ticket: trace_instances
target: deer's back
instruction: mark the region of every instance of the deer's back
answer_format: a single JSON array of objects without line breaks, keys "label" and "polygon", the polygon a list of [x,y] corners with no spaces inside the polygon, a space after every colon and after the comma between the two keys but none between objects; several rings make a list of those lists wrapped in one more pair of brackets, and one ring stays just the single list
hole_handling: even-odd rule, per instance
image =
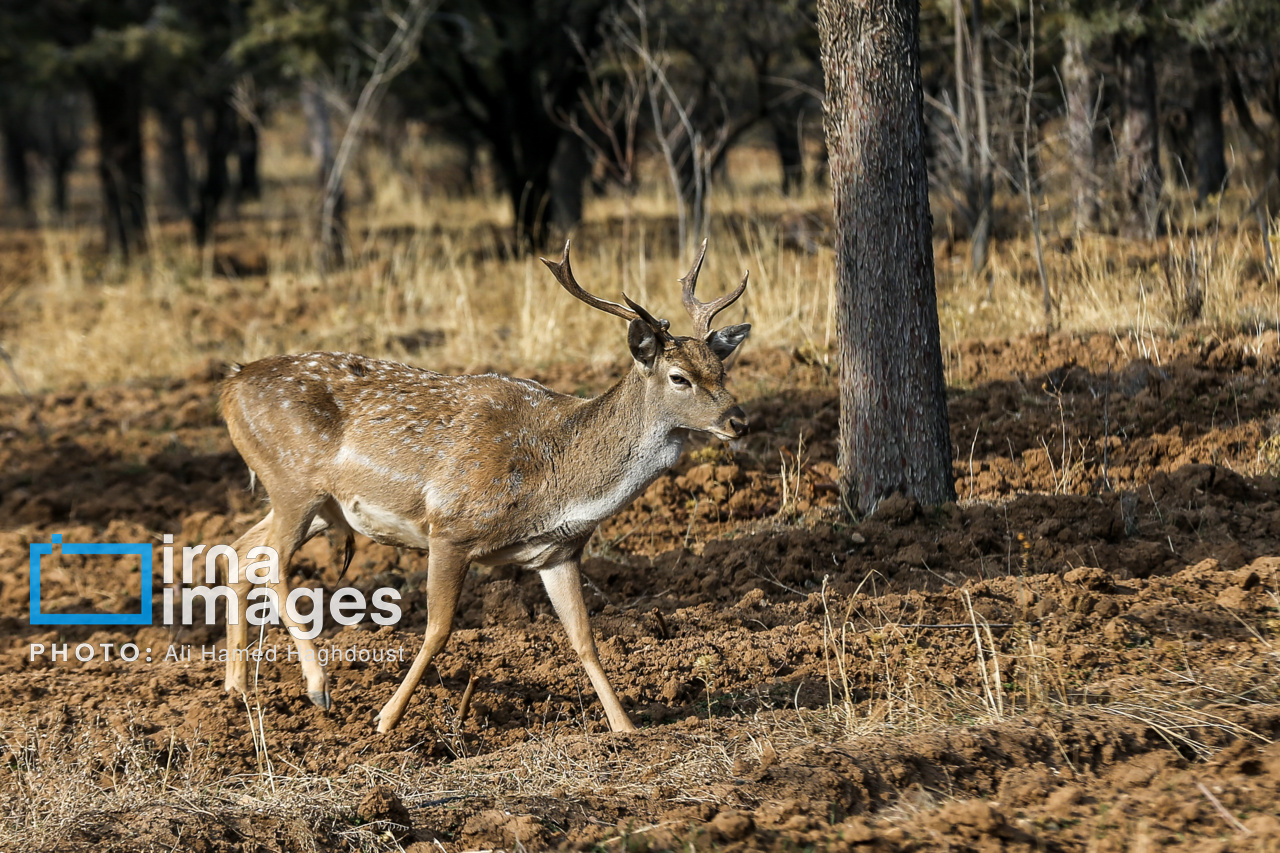
[{"label": "deer's back", "polygon": [[243,366],[226,381],[222,396],[224,413],[234,444],[270,493],[305,482],[312,493],[332,495],[343,506],[373,506],[382,514],[429,524],[448,524],[463,535],[468,526],[520,524],[512,515],[527,482],[541,475],[556,453],[556,427],[581,400],[552,392],[535,382],[492,375],[452,376],[351,354],[309,353],[268,358]]}]

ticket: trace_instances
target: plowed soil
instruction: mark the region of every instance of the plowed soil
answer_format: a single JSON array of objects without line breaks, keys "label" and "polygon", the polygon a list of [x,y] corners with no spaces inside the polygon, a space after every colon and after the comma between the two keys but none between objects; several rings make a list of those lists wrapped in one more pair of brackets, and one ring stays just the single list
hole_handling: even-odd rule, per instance
[{"label": "plowed soil", "polygon": [[[403,675],[425,628],[425,555],[361,541],[347,577],[339,580],[340,554],[321,539],[307,545],[292,569],[295,586],[401,589],[404,615],[397,626],[326,629],[323,646],[356,653],[330,663],[334,705],[327,713],[308,702],[285,632],[268,631],[248,703],[223,693],[218,628],[30,626],[28,619],[28,546],[60,534],[65,542],[229,543],[265,513],[215,409],[221,365],[173,380],[0,400],[0,685],[2,850],[201,851],[567,849],[874,850],[1280,850],[1280,342],[1275,333],[1233,336],[1191,331],[1175,339],[1116,335],[1035,337],[963,344],[948,355],[957,503],[932,510],[895,497],[858,522],[841,511],[836,491],[837,381],[820,353],[749,350],[734,367],[732,386],[754,423],[740,446],[699,445],[628,510],[604,524],[588,549],[586,592],[605,667],[641,732],[614,735],[534,575],[508,569],[474,570],[464,593],[455,634],[394,733],[377,735],[371,720]],[[64,557],[41,571],[45,611],[127,612],[140,606],[136,562]],[[611,375],[559,368],[534,377],[558,389],[604,389]],[[120,661],[125,642],[150,651],[151,660]],[[31,652],[68,644],[68,661]],[[89,662],[74,659],[79,643],[97,649]]]}]

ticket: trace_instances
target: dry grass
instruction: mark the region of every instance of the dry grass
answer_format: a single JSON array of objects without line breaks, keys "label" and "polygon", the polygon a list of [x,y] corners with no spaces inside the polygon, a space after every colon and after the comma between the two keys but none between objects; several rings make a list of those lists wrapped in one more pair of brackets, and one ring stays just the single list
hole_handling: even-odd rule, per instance
[{"label": "dry grass", "polygon": [[[312,199],[298,179],[295,159],[265,157],[279,170],[268,174],[268,200],[244,209],[244,220],[224,224],[217,249],[198,251],[179,222],[157,225],[150,257],[127,268],[102,257],[96,227],[43,227],[38,232],[39,255],[27,265],[35,270],[11,297],[11,321],[0,325],[0,337],[29,387],[51,389],[187,374],[212,362],[247,361],[273,353],[311,349],[356,350],[444,370],[531,369],[556,362],[615,363],[622,343],[620,323],[567,297],[535,257],[514,257],[506,241],[511,217],[505,200],[493,194],[456,198],[410,192],[403,175],[378,156],[368,157],[366,202],[353,214],[351,263],[327,276],[317,272],[303,228]],[[819,193],[789,201],[759,191],[770,176],[756,169],[736,188],[718,193],[714,209],[732,212],[738,226],[716,225],[700,286],[707,293],[729,289],[748,268],[752,282],[739,310],[745,311],[761,341],[828,345],[833,339],[831,252],[802,253],[785,250],[775,224],[779,216],[822,206]],[[670,207],[657,186],[634,200],[603,198],[591,203],[574,245],[574,273],[587,288],[616,300],[622,291],[681,326],[677,279],[687,267],[662,227]]]},{"label": "dry grass", "polygon": [[[449,371],[536,369],[555,362],[617,363],[622,352],[619,323],[568,298],[534,257],[513,257],[506,242],[511,218],[507,203],[488,186],[468,198],[421,191],[421,177],[449,169],[449,152],[423,145],[401,153],[396,163],[372,148],[353,175],[352,256],[350,264],[326,276],[316,271],[305,227],[315,203],[297,127],[286,120],[265,142],[266,201],[241,207],[241,218],[224,223],[217,248],[199,252],[180,221],[154,225],[154,248],[146,259],[126,268],[102,256],[97,226],[45,227],[25,233],[26,249],[9,248],[8,317],[0,321],[0,339],[29,387],[48,390],[184,374],[220,363],[308,349],[355,350]],[[1064,330],[1121,330],[1141,337],[1174,331],[1191,317],[1185,294],[1197,291],[1202,322],[1232,327],[1271,328],[1280,323],[1280,295],[1265,275],[1256,223],[1237,228],[1247,193],[1240,189],[1215,209],[1198,212],[1177,198],[1174,235],[1151,244],[1089,234],[1069,245],[1049,216],[1047,267],[1056,306],[1052,323]],[[713,194],[711,241],[702,286],[707,293],[730,288],[745,269],[752,281],[742,305],[759,341],[826,352],[834,344],[834,278],[828,195],[821,187],[788,199],[777,194],[775,168],[770,153],[747,148],[733,155],[732,186],[720,185]],[[675,281],[689,261],[674,247],[670,190],[650,174],[638,196],[591,198],[575,240],[574,271],[587,287],[615,300],[622,290],[682,326]],[[937,242],[939,304],[944,347],[961,339],[1025,334],[1046,327],[1031,238],[1023,235],[994,243],[989,278],[968,276],[964,244],[947,238]],[[1003,216],[1016,224],[1020,213],[1014,205]]]},{"label": "dry grass", "polygon": [[[821,613],[828,696],[827,706],[816,711],[794,710],[808,737],[823,741],[849,741],[867,737],[906,735],[957,726],[990,726],[1033,713],[1045,712],[1059,716],[1088,711],[1142,721],[1173,747],[1205,759],[1214,751],[1199,738],[1210,729],[1266,743],[1271,740],[1228,719],[1229,711],[1280,702],[1280,677],[1272,670],[1279,651],[1262,630],[1241,621],[1256,642],[1249,652],[1208,670],[1164,671],[1155,675],[1120,676],[1099,686],[1090,673],[1065,667],[1050,656],[1034,620],[993,625],[974,610],[967,588],[956,593],[967,605],[968,621],[954,624],[910,624],[881,609],[874,598],[875,614],[851,619],[860,592],[874,593],[866,578],[857,591],[847,598],[829,597],[824,579]],[[874,660],[877,676],[866,695],[858,695],[850,674],[865,660]],[[957,650],[972,662],[958,672],[954,664]],[[1141,671],[1144,653],[1133,652],[1135,671]]]},{"label": "dry grass", "polygon": [[[1066,331],[1108,331],[1143,340],[1175,334],[1188,323],[1255,331],[1280,324],[1280,290],[1265,272],[1260,234],[1256,227],[1190,222],[1174,227],[1171,235],[1152,242],[1095,234],[1052,240],[1045,259],[1054,305],[1052,327]],[[1042,293],[1035,267],[1033,240],[1021,238],[997,242],[992,254],[990,282],[967,275],[968,258],[960,254],[938,258],[940,319],[944,342],[973,338],[1007,337],[1046,329]],[[1197,317],[1189,310],[1187,292],[1198,292],[1202,304]],[[1196,210],[1187,204],[1184,216],[1194,221]]]}]

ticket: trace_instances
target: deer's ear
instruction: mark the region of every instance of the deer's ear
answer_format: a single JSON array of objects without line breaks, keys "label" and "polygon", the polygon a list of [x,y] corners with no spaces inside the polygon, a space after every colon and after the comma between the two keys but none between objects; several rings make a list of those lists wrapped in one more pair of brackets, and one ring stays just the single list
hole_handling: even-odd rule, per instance
[{"label": "deer's ear", "polygon": [[642,366],[646,371],[651,370],[661,347],[657,333],[648,323],[641,319],[637,319],[630,322],[628,330],[628,342],[631,353],[636,362]]},{"label": "deer's ear", "polygon": [[749,335],[751,327],[749,324],[739,324],[712,331],[706,338],[707,343],[715,355],[724,362]]}]

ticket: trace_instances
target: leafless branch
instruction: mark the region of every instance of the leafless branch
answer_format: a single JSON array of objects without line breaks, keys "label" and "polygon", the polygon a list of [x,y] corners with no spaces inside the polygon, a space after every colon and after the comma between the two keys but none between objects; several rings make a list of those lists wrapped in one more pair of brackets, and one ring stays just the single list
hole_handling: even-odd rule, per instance
[{"label": "leafless branch", "polygon": [[[416,54],[421,32],[438,5],[438,0],[409,0],[403,12],[398,12],[386,2],[382,3],[384,13],[396,28],[381,51],[376,52],[373,68],[362,88],[345,126],[339,148],[326,180],[320,226],[321,239],[327,243],[333,234],[335,214],[345,171],[355,150],[366,119],[377,108],[391,81],[410,65]],[[372,49],[365,46],[366,53]]]}]

